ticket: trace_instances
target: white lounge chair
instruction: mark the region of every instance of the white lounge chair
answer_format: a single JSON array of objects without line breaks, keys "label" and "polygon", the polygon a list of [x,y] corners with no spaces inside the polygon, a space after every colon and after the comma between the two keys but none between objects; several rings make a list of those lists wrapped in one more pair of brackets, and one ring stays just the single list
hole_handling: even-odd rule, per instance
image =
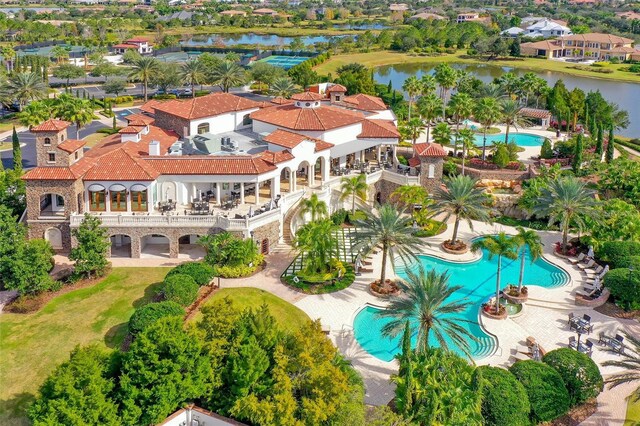
[{"label": "white lounge chair", "polygon": [[577,264],[577,266],[583,270],[587,269],[591,269],[596,265],[595,260],[592,259],[587,262],[589,263],[583,264]]},{"label": "white lounge chair", "polygon": [[595,288],[594,289],[590,291],[585,291],[579,290],[575,293],[577,294],[584,297],[590,298],[595,296],[596,292],[600,291],[598,290],[600,289]]},{"label": "white lounge chair", "polygon": [[516,352],[516,354],[511,356],[517,361],[523,361],[532,359],[528,355],[518,352]]},{"label": "white lounge chair", "polygon": [[605,268],[601,265],[599,265],[594,269],[585,269],[584,272],[585,272],[587,276],[596,276],[600,274],[601,274],[604,269]]},{"label": "white lounge chair", "polygon": [[586,254],[584,253],[580,253],[576,259],[569,259],[569,262],[576,264],[580,263],[586,258]]}]

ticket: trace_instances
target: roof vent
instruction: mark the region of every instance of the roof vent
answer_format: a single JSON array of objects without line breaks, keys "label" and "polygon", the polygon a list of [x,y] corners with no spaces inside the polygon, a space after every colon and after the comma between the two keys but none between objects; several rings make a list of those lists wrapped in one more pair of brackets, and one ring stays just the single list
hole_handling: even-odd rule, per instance
[{"label": "roof vent", "polygon": [[159,141],[155,140],[153,140],[149,142],[149,155],[152,156],[159,156],[160,154],[160,145]]}]

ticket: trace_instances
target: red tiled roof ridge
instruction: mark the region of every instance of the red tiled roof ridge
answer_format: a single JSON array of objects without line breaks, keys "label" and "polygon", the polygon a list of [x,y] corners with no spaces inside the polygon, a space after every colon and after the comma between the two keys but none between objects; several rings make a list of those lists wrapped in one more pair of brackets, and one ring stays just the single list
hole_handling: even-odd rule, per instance
[{"label": "red tiled roof ridge", "polygon": [[74,152],[85,145],[86,141],[82,140],[72,139],[68,139],[58,145],[58,148],[69,153],[73,153]]},{"label": "red tiled roof ridge", "polygon": [[399,138],[400,134],[393,121],[392,120],[376,119],[367,119],[363,121],[362,130],[358,138]]},{"label": "red tiled roof ridge", "polygon": [[446,157],[447,153],[441,145],[436,143],[430,143],[427,142],[423,143],[419,143],[414,145],[415,153],[420,157]]},{"label": "red tiled roof ridge", "polygon": [[72,124],[71,122],[52,118],[51,118],[35,126],[31,127],[30,130],[32,132],[47,132],[64,130]]}]

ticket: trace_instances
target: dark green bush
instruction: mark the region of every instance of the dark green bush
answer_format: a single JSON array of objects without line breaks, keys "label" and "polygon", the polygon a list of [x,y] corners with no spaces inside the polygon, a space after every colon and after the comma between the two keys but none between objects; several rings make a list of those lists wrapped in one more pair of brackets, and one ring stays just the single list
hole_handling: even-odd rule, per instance
[{"label": "dark green bush", "polygon": [[183,306],[190,306],[196,299],[198,294],[199,286],[191,276],[184,274],[175,274],[165,278],[162,291],[166,300],[175,302]]},{"label": "dark green bush", "polygon": [[603,379],[596,363],[590,358],[584,354],[569,348],[559,348],[548,353],[543,357],[543,362],[549,365],[559,373],[569,393],[570,401],[571,405],[574,406],[583,403],[589,399],[597,397],[602,390],[603,386]]},{"label": "dark green bush", "polygon": [[636,241],[609,241],[604,243],[603,243],[596,253],[596,257],[605,262],[609,263],[611,269],[620,268],[627,268],[631,262],[630,256],[640,256],[640,242]]},{"label": "dark green bush", "polygon": [[554,153],[552,147],[551,141],[548,139],[546,137],[541,147],[541,158],[546,159],[550,159],[554,157]]},{"label": "dark green bush", "polygon": [[536,423],[552,420],[568,412],[570,405],[569,395],[567,390],[561,377],[557,371],[548,365],[538,361],[528,360],[530,361],[519,361],[512,365],[509,370],[518,380],[524,387],[528,396],[531,407],[530,419]]},{"label": "dark green bush", "polygon": [[361,221],[366,220],[367,216],[365,212],[361,210],[356,210],[353,214],[350,212],[348,212],[347,217],[347,221],[349,224],[353,224],[357,221]]},{"label": "dark green bush", "polygon": [[640,271],[636,270],[631,271],[627,268],[617,268],[609,271],[604,278],[604,285],[610,290],[611,294],[614,298],[616,304],[624,309],[629,310],[640,309]]},{"label": "dark green bush", "polygon": [[203,262],[187,262],[179,265],[172,269],[166,276],[166,278],[177,274],[183,274],[188,275],[193,278],[196,283],[200,286],[207,285],[214,278],[214,268],[211,266]]},{"label": "dark green bush", "polygon": [[332,221],[335,225],[340,225],[344,223],[346,221],[348,213],[345,209],[339,209],[334,212],[330,217]]},{"label": "dark green bush", "polygon": [[140,332],[160,318],[172,316],[181,316],[185,314],[185,310],[180,305],[175,302],[169,301],[162,301],[164,302],[150,303],[137,309],[129,320],[129,332],[134,335]]},{"label": "dark green bush", "polygon": [[481,372],[483,393],[482,404],[482,415],[484,420],[484,424],[488,426],[521,426],[529,424],[529,416],[531,409],[527,394],[522,384],[508,371],[502,368],[486,366],[482,366],[477,369]]}]

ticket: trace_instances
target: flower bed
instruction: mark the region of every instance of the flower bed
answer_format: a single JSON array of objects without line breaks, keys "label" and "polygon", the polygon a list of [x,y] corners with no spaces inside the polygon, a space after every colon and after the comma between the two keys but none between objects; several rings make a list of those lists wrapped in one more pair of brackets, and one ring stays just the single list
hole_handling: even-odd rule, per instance
[{"label": "flower bed", "polygon": [[456,242],[452,244],[451,240],[446,240],[441,244],[441,248],[446,252],[450,254],[456,254],[458,255],[466,253],[469,249],[468,245],[460,240],[456,240]]},{"label": "flower bed", "polygon": [[481,306],[482,314],[492,319],[501,320],[506,319],[508,315],[506,308],[501,304],[497,313],[495,310],[495,304],[491,303],[486,303]]},{"label": "flower bed", "polygon": [[572,246],[568,243],[566,255],[565,253],[563,253],[562,247],[562,243],[557,241],[554,245],[554,253],[562,257],[575,257],[578,253],[578,247]]},{"label": "flower bed", "polygon": [[401,292],[396,282],[386,278],[385,282],[385,286],[380,286],[380,280],[377,280],[371,283],[369,287],[371,293],[376,296],[382,298],[387,298],[398,295]]},{"label": "flower bed", "polygon": [[345,272],[342,276],[329,279],[321,282],[311,279],[307,281],[295,275],[285,275],[281,276],[281,282],[295,289],[308,294],[322,294],[336,292],[348,287],[355,281],[355,273],[353,268],[350,264],[345,267]]},{"label": "flower bed", "polygon": [[521,304],[525,303],[528,299],[528,290],[526,286],[523,286],[521,292],[518,291],[518,287],[515,285],[510,285],[504,290],[503,294],[504,298],[509,302],[513,304]]}]

